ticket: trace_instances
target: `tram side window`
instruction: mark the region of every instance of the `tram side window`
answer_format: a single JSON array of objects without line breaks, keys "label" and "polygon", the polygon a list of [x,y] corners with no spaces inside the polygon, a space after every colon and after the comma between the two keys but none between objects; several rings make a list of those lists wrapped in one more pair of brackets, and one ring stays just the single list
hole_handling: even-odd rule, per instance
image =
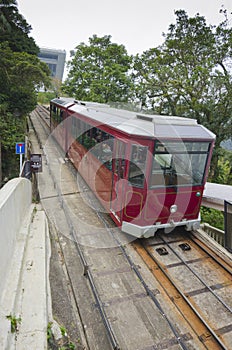
[{"label": "tram side window", "polygon": [[107,133],[80,120],[76,120],[72,119],[72,135],[77,138],[77,140],[85,149],[89,151],[106,167],[112,171],[112,156],[114,144],[114,138],[111,134]]},{"label": "tram side window", "polygon": [[56,108],[56,112],[55,117],[56,122],[59,122],[59,117],[58,119],[59,112],[59,108]]},{"label": "tram side window", "polygon": [[52,105],[51,110],[51,114],[52,118],[56,120],[57,111],[57,107],[54,105]]},{"label": "tram side window", "polygon": [[64,111],[62,110],[60,110],[59,119],[60,122],[63,121],[64,117]]},{"label": "tram side window", "polygon": [[112,158],[114,143],[114,137],[110,134],[103,131],[97,128],[93,128],[92,131],[92,137],[94,144],[90,151],[93,153],[96,158],[110,170],[112,171]]},{"label": "tram side window", "polygon": [[58,123],[62,122],[64,118],[64,112],[61,108],[57,107],[54,104],[52,107],[51,114],[52,118]]},{"label": "tram side window", "polygon": [[78,129],[77,133],[78,137],[77,138],[78,142],[82,145],[88,150],[92,148],[95,144],[95,141],[93,137],[92,136],[92,127],[90,124],[86,123],[83,121],[79,120],[77,124]]},{"label": "tram side window", "polygon": [[115,153],[114,174],[120,178],[124,178],[125,176],[126,166],[125,155],[126,149],[126,145],[125,143],[120,141],[121,140],[116,140],[115,149]]},{"label": "tram side window", "polygon": [[144,146],[136,145],[132,145],[132,149],[131,156],[129,171],[129,182],[134,186],[143,187],[144,185],[145,175],[146,163],[148,147]]},{"label": "tram side window", "polygon": [[72,120],[71,133],[74,139],[76,139],[78,136],[78,129],[79,131],[78,124],[78,119],[76,117],[72,116]]},{"label": "tram side window", "polygon": [[53,117],[55,113],[56,115],[56,109],[57,109],[55,105],[52,105],[52,109],[51,109],[52,111]]}]

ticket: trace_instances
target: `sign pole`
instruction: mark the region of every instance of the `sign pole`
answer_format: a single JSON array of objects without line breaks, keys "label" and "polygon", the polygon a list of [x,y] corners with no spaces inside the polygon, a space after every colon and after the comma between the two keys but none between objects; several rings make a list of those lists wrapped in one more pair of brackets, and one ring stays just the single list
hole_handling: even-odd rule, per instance
[{"label": "sign pole", "polygon": [[19,154],[20,156],[20,175],[22,171],[23,161],[23,154],[25,154],[25,143],[23,142],[19,143],[16,143],[16,154]]},{"label": "sign pole", "polygon": [[20,153],[20,173],[21,175],[23,161],[23,155],[24,154]]}]

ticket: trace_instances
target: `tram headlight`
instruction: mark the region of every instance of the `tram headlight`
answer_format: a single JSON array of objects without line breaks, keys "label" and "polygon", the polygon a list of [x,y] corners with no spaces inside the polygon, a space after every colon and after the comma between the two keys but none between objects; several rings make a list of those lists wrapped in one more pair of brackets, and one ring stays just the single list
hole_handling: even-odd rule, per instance
[{"label": "tram headlight", "polygon": [[172,205],[170,208],[170,213],[172,214],[176,213],[178,208],[177,205]]}]

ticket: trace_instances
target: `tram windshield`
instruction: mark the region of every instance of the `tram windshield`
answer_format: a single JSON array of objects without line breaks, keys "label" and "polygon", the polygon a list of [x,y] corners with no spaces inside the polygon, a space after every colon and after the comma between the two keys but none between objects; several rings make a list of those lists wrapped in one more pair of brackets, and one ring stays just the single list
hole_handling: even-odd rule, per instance
[{"label": "tram windshield", "polygon": [[209,142],[197,142],[181,141],[177,142],[167,141],[156,141],[153,159],[151,181],[151,187],[164,186],[198,185],[202,185],[209,151]]}]

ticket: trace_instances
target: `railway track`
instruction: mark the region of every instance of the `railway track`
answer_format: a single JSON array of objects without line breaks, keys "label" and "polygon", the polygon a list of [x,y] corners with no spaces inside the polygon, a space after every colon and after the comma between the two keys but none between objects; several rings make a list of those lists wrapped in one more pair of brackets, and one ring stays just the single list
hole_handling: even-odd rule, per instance
[{"label": "railway track", "polygon": [[218,348],[227,349],[231,348],[232,320],[232,303],[231,296],[232,288],[231,265],[215,255],[215,252],[211,250],[207,247],[203,247],[201,242],[191,235],[179,230],[169,236],[160,234],[156,237],[139,243],[134,243],[134,247],[142,257],[169,297],[190,324],[197,335],[206,345],[210,349]]},{"label": "railway track", "polygon": [[[88,277],[88,281],[94,301],[100,314],[107,338],[104,349],[139,349],[143,350],[164,349],[232,349],[229,339],[232,333],[231,292],[231,266],[227,265],[227,269],[223,268],[223,262],[217,262],[216,256],[210,256],[209,252],[203,251],[191,237],[179,231],[169,236],[161,235],[151,239],[140,242],[128,243],[124,234],[120,233],[118,229],[112,226],[106,215],[101,213],[100,209],[95,212],[82,199],[87,196],[91,207],[96,207],[96,201],[83,182],[80,189],[67,180],[68,164],[59,161],[63,156],[59,154],[58,149],[54,144],[45,145],[46,140],[49,136],[47,111],[39,107],[31,119],[32,123],[37,123],[35,129],[46,156],[47,172],[52,178],[54,193],[48,195],[47,191],[41,186],[43,203],[56,226],[64,260],[69,261],[68,253],[62,247],[64,238],[72,241],[83,267],[84,276]],[[80,298],[75,281],[75,274],[71,273],[71,262],[66,264],[70,283],[77,305]],[[102,348],[102,340],[97,346],[97,338],[83,330],[86,345],[89,349]],[[62,210],[65,223],[60,224],[54,211],[54,203],[47,204],[51,200],[58,200]],[[84,316],[85,311],[78,305],[78,311],[83,324],[89,323]],[[81,185],[81,178],[77,183]]]}]

